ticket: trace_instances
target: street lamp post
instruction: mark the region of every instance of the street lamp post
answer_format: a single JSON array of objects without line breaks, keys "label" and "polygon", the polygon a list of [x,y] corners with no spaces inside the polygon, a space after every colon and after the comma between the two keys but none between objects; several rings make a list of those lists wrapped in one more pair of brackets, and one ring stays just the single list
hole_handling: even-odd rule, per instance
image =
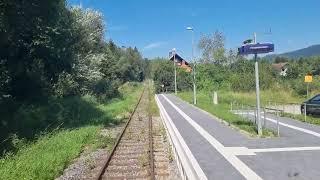
[{"label": "street lamp post", "polygon": [[194,31],[193,27],[187,27],[186,30],[188,30],[192,32],[192,54],[193,68],[192,73],[193,71],[193,104],[197,105],[195,104],[197,104],[196,91],[196,63],[194,57]]},{"label": "street lamp post", "polygon": [[176,65],[176,61],[175,56],[176,58],[176,51],[174,47],[173,51],[173,55],[174,59],[173,58],[174,70],[174,75],[175,89],[175,93],[177,96],[177,74]]}]

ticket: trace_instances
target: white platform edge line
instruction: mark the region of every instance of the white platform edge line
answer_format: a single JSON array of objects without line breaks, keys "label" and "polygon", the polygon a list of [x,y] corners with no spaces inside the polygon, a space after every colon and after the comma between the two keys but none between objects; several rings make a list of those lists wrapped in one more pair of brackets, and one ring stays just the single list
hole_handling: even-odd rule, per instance
[{"label": "white platform edge line", "polygon": [[256,152],[254,153],[259,152],[282,152],[297,151],[307,151],[320,150],[320,147],[288,147],[286,148],[274,148],[258,149],[248,149],[252,152]]},{"label": "white platform edge line", "polygon": [[175,126],[159,99],[156,95],[156,100],[158,105],[160,109],[160,112],[163,113],[164,120],[168,127],[169,133],[172,138],[174,145],[177,149],[177,152],[183,164],[183,166],[188,177],[188,179],[196,179],[207,180],[207,178],[205,174],[194,156],[176,127]]},{"label": "white platform edge line", "polygon": [[233,154],[228,153],[224,151],[224,146],[216,139],[212,136],[185,113],[175,105],[166,97],[162,95],[167,101],[173,107],[200,133],[222,156],[236,169],[237,169],[239,173],[243,175],[246,179],[251,180],[261,180],[263,179],[259,176],[244,163],[238,158]]},{"label": "white platform edge line", "polygon": [[[320,137],[320,134],[316,132],[306,129],[291,125],[284,123],[283,123],[279,121],[279,124],[283,126],[289,127],[289,128],[297,130],[317,137]],[[269,118],[265,118],[268,120],[274,123],[277,123],[277,120],[276,120]]]},{"label": "white platform edge line", "polygon": [[[319,133],[306,129],[292,125],[284,123],[279,121],[279,125],[281,125],[292,129],[296,129],[295,130],[303,132],[317,137],[320,137],[320,133]],[[266,119],[274,123],[277,123],[277,120],[270,118],[267,117]],[[248,113],[248,114],[253,116],[255,114],[251,113]],[[244,113],[234,113],[237,114],[246,114]]]}]

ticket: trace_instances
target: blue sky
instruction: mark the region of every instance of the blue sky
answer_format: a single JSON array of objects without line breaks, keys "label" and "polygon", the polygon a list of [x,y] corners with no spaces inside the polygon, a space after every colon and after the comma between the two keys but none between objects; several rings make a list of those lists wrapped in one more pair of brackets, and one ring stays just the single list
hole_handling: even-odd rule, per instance
[{"label": "blue sky", "polygon": [[[199,40],[202,34],[207,34],[212,33],[217,30],[223,32],[226,38],[226,47],[234,49],[241,44],[243,40],[252,37],[253,32],[257,32],[257,38],[258,42],[262,42],[266,41],[275,43],[275,53],[280,53],[294,50],[316,44],[320,44],[320,0],[270,0],[266,1],[256,0],[192,0],[159,0],[155,1],[149,0],[81,0],[82,5],[85,8],[92,8],[101,11],[104,15],[106,26],[106,39],[110,38],[120,46],[137,46],[144,56],[148,58],[158,57],[167,57],[169,49],[176,48],[184,58],[190,58],[191,54],[191,32],[184,30],[188,26],[193,26],[195,31],[195,41]],[[80,0],[68,0],[70,5],[79,4]],[[270,28],[273,33],[270,35],[266,35]],[[196,56],[200,56],[199,50],[195,51]]]}]

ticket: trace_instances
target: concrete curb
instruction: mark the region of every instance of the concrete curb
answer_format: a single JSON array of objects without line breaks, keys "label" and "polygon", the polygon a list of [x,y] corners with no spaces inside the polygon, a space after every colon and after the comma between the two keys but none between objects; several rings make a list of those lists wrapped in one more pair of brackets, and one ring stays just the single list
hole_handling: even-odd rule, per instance
[{"label": "concrete curb", "polygon": [[199,169],[195,168],[194,163],[195,165],[195,159],[186,145],[183,139],[180,134],[176,129],[172,121],[165,110],[157,96],[158,95],[155,95],[155,99],[160,111],[160,116],[164,125],[165,128],[171,144],[179,171],[182,178],[183,179],[196,179],[207,179],[200,176]]}]

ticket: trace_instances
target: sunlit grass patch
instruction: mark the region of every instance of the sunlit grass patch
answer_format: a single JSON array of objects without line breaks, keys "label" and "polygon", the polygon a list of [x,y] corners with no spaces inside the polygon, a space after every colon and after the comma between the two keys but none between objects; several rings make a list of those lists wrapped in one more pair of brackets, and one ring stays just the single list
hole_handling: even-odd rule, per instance
[{"label": "sunlit grass patch", "polygon": [[[280,90],[261,90],[260,93],[260,97],[262,105],[268,105],[269,102],[294,103],[301,103],[304,99],[295,95],[294,96],[292,92],[289,92],[283,89],[278,89]],[[223,91],[219,91],[218,94],[219,100],[224,103],[238,102],[239,103],[249,105],[254,105],[256,102],[256,96],[255,91],[249,92],[243,92]]]},{"label": "sunlit grass patch", "polygon": [[42,136],[35,142],[28,145],[24,148],[20,149],[16,154],[12,155],[7,155],[2,159],[0,161],[0,179],[51,179],[59,175],[70,161],[78,156],[85,144],[92,142],[96,135],[100,127],[94,126],[90,126],[72,130],[64,130]]}]

